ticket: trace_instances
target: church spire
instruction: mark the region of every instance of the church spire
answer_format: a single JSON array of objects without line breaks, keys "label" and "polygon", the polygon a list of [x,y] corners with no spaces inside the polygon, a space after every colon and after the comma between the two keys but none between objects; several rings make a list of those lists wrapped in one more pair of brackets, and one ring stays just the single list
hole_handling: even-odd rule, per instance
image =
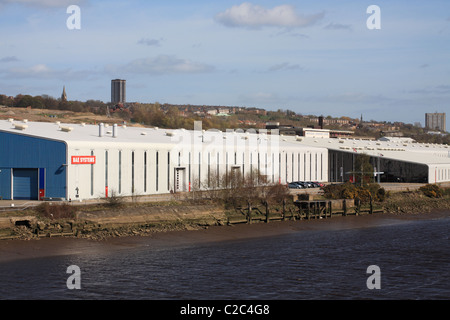
[{"label": "church spire", "polygon": [[67,95],[65,89],[65,85],[63,88],[63,92],[61,96],[61,100],[63,101],[67,101]]}]

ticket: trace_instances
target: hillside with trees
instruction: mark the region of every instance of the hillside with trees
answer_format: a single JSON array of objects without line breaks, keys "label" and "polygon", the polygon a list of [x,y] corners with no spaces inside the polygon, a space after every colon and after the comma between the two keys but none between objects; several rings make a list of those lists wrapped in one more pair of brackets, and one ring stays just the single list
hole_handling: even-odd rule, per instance
[{"label": "hillside with trees", "polygon": [[[274,122],[284,125],[299,127],[318,127],[318,115],[303,115],[290,110],[267,111],[263,109],[241,107],[180,105],[153,103],[130,103],[126,105],[111,105],[98,100],[76,101],[67,101],[63,99],[57,99],[48,95],[35,96],[18,94],[14,97],[0,94],[0,118],[7,118],[7,108],[14,108],[16,114],[18,109],[34,109],[45,110],[41,113],[47,117],[51,117],[51,110],[86,114],[82,121],[89,123],[98,121],[123,122],[139,125],[174,129],[178,128],[193,129],[195,121],[201,121],[203,129],[216,129],[224,131],[228,129],[264,129],[267,122]],[[410,137],[419,142],[427,143],[450,144],[450,137],[449,133],[441,134],[431,134],[419,124],[407,124],[400,122],[389,123],[391,122],[363,121],[343,116],[339,118],[334,118],[330,116],[324,116],[324,128],[342,130],[353,131],[355,137],[366,137],[376,139],[388,135]],[[44,117],[43,121],[47,121]]]}]

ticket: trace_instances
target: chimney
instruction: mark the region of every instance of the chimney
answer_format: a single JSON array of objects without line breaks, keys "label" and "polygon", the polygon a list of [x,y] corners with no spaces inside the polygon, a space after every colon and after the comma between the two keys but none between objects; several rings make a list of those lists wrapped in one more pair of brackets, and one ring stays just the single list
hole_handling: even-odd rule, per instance
[{"label": "chimney", "polygon": [[112,134],[113,138],[116,138],[118,135],[118,127],[116,123],[115,125],[114,123],[113,128]]},{"label": "chimney", "polygon": [[99,137],[103,137],[104,133],[104,125],[105,124],[101,123],[99,125]]}]

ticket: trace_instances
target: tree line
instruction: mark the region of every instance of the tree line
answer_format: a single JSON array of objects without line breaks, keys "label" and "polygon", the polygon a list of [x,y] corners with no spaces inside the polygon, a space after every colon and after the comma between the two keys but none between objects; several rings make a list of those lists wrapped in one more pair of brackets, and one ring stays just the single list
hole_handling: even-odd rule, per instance
[{"label": "tree line", "polygon": [[60,99],[56,99],[48,95],[35,96],[18,94],[14,97],[10,97],[2,94],[0,97],[0,104],[8,107],[23,108],[30,107],[36,109],[62,110],[76,112],[91,112],[97,114],[106,114],[107,105],[103,102],[98,100],[87,100],[86,102],[76,101],[67,101]]}]

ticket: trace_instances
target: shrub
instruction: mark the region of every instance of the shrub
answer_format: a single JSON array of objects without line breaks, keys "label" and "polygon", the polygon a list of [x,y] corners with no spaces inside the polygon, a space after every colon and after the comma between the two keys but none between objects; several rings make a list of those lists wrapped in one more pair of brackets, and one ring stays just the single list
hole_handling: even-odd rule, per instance
[{"label": "shrub", "polygon": [[366,203],[370,201],[370,196],[375,201],[381,202],[385,200],[386,196],[385,189],[381,188],[378,184],[370,184],[363,186],[356,187],[354,184],[348,182],[343,184],[329,185],[322,188],[324,192],[324,196],[329,199],[354,199],[359,198],[361,202]]},{"label": "shrub", "polygon": [[42,217],[53,219],[71,219],[75,218],[76,212],[76,208],[70,205],[65,203],[61,204],[53,204],[45,202],[35,208],[36,212]]},{"label": "shrub", "polygon": [[108,198],[106,198],[107,205],[113,208],[120,208],[124,206],[125,204],[125,202],[123,198],[117,195],[117,193],[113,190],[112,189],[111,194]]},{"label": "shrub", "polygon": [[383,202],[385,201],[388,196],[388,195],[385,190],[384,188],[379,188],[376,193],[376,201]]},{"label": "shrub", "polygon": [[418,189],[426,196],[432,198],[441,198],[443,195],[442,189],[437,185],[435,184],[428,184]]},{"label": "shrub", "polygon": [[362,203],[366,203],[370,202],[371,194],[371,192],[366,188],[362,187],[358,187],[356,191],[356,197],[359,198]]}]

